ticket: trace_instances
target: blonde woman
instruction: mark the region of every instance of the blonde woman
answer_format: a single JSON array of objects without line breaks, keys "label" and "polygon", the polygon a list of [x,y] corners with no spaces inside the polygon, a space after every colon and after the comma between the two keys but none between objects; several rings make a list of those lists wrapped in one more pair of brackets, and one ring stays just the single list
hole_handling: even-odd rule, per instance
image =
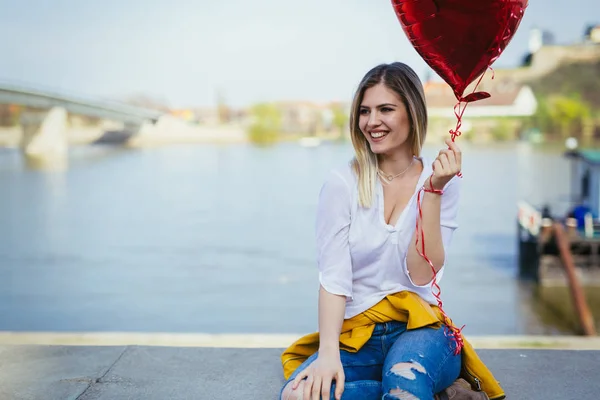
[{"label": "blonde woman", "polygon": [[[354,98],[350,117],[351,135],[355,156],[349,164],[332,171],[323,185],[319,196],[316,227],[320,289],[319,294],[319,332],[301,338],[282,354],[285,383],[280,396],[282,400],[303,399],[361,399],[432,399],[461,376],[461,366],[466,363],[470,382],[476,390],[486,390],[491,398],[502,398],[504,394],[491,375],[459,333],[453,337],[432,293],[433,267],[417,252],[417,241],[426,243],[426,254],[436,271],[438,283],[444,272],[447,250],[456,227],[460,187],[461,151],[454,142],[447,140],[448,148],[440,151],[435,160],[429,161],[420,156],[427,129],[427,111],[422,85],[416,73],[403,62],[376,66],[361,81]],[[421,202],[422,216],[419,229],[423,236],[416,235],[417,201]]]}]

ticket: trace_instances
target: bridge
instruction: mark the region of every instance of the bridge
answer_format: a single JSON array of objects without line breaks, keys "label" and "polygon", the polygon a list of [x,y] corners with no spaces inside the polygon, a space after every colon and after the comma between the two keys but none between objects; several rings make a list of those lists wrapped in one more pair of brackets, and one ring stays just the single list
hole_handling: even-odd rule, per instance
[{"label": "bridge", "polygon": [[51,109],[55,107],[60,107],[66,110],[68,113],[90,117],[109,120],[118,121],[128,124],[140,125],[145,122],[150,121],[154,123],[165,113],[159,111],[113,102],[94,100],[36,89],[4,83],[0,83],[0,104],[8,104],[19,105],[39,109]]},{"label": "bridge", "polygon": [[[123,130],[128,132],[132,135],[139,135],[149,132],[156,133],[159,122],[167,119],[172,127],[174,118],[160,111],[114,102],[90,99],[42,89],[0,82],[0,104],[6,104],[23,106],[24,110],[20,114],[19,129],[14,130],[21,135],[20,146],[26,158],[40,161],[63,162],[67,159],[68,145],[67,132],[69,128],[68,115],[77,115],[120,124]],[[183,121],[175,121],[176,124]]]}]

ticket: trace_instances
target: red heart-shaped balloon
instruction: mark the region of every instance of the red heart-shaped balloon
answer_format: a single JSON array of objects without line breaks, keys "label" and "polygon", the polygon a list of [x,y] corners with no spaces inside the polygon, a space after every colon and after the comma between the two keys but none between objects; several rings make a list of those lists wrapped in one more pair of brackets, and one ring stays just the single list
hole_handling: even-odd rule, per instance
[{"label": "red heart-shaped balloon", "polygon": [[529,0],[392,0],[394,11],[412,45],[430,67],[451,86],[458,100],[467,102],[489,97],[488,93],[476,93],[463,97],[465,89],[490,66],[499,57],[514,35],[522,19]]}]

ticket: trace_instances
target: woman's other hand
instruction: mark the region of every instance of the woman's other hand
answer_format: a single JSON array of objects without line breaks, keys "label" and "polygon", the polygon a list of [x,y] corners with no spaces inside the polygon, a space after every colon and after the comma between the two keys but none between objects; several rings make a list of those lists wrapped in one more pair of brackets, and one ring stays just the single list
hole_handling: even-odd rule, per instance
[{"label": "woman's other hand", "polygon": [[345,376],[338,349],[337,354],[325,354],[320,352],[316,360],[304,370],[298,374],[293,383],[292,389],[295,390],[303,379],[306,378],[303,390],[304,393],[303,400],[311,400],[330,399],[330,393],[332,381],[336,382],[335,398],[340,400],[343,392]]},{"label": "woman's other hand", "polygon": [[453,177],[461,171],[461,166],[462,158],[461,151],[455,142],[448,138],[445,141],[449,148],[441,150],[432,165],[434,173],[432,177],[430,177],[431,184],[435,190],[442,190]]}]

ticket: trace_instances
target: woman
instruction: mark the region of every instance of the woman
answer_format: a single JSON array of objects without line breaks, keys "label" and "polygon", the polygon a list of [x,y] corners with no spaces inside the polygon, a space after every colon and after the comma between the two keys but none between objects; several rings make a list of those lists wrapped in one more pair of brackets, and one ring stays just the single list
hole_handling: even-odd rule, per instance
[{"label": "woman", "polygon": [[[432,399],[461,376],[461,367],[466,361],[471,383],[488,392],[491,398],[503,398],[504,394],[488,371],[454,327],[454,335],[448,330],[449,321],[438,307],[432,288],[434,270],[437,282],[443,275],[446,252],[455,229],[460,186],[461,152],[456,144],[447,139],[448,149],[441,150],[432,163],[420,156],[427,129],[427,111],[422,85],[414,71],[404,63],[375,66],[362,80],[355,95],[350,116],[351,134],[355,157],[350,164],[332,172],[321,189],[318,206],[316,230],[320,287],[319,298],[319,332],[300,339],[284,352],[282,359],[286,381],[281,393],[281,400],[302,399],[343,399]],[[423,211],[416,230],[418,203]],[[419,251],[424,240],[426,255]]]}]

